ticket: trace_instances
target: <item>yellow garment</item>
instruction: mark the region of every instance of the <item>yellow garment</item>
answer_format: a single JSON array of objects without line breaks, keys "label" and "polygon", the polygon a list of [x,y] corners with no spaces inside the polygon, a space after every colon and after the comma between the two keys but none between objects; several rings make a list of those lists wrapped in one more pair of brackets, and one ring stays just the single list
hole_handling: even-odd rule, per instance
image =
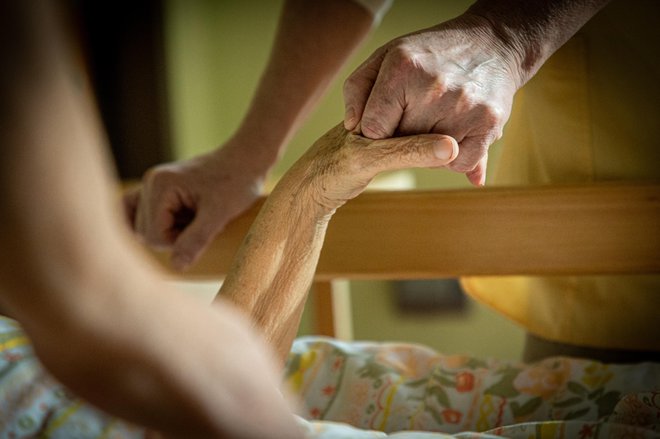
[{"label": "yellow garment", "polygon": [[[495,175],[495,185],[514,185],[586,182],[612,180],[658,180],[660,175],[660,34],[657,21],[660,16],[660,2],[652,1],[614,1],[599,13],[572,39],[552,56],[539,72],[516,96],[513,111],[502,140],[502,153]],[[469,294],[508,316],[536,335],[557,342],[600,348],[660,350],[660,276],[582,276],[578,277],[484,277],[463,279],[463,286]]]}]

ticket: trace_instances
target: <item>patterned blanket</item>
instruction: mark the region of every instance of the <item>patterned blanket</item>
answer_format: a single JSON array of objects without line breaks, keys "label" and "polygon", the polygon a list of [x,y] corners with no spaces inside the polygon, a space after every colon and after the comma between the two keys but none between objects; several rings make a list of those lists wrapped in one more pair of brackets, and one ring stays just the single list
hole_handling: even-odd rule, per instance
[{"label": "patterned blanket", "polygon": [[[454,434],[458,437],[563,438],[660,437],[660,364],[610,365],[587,360],[559,357],[529,364],[453,355],[442,355],[425,347],[411,344],[343,342],[317,337],[298,339],[294,345],[287,367],[286,382],[305,403],[304,419],[343,422],[359,428],[390,432],[413,430]],[[445,437],[423,435],[397,436],[392,437]],[[321,424],[315,427],[322,431],[325,427]]]},{"label": "patterned blanket", "polygon": [[[568,358],[554,358],[530,365],[469,357],[442,355],[423,347],[409,344],[347,343],[324,338],[302,338],[295,342],[285,371],[286,383],[304,402],[305,411],[299,418],[299,424],[310,439],[360,439],[388,437],[397,439],[464,438],[660,438],[660,364],[613,365]],[[143,438],[143,430],[107,415],[74,396],[48,374],[38,362],[24,333],[16,322],[0,316],[0,438],[128,438]]]}]

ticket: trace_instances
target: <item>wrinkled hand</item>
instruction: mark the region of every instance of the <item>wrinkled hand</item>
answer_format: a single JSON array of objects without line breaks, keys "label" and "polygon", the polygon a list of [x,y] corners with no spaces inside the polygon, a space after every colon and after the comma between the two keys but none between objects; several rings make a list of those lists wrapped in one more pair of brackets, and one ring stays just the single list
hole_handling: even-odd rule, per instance
[{"label": "wrinkled hand", "polygon": [[343,124],[339,124],[324,135],[305,153],[283,177],[276,188],[278,190],[294,187],[308,189],[307,193],[325,215],[331,215],[347,201],[359,195],[378,173],[411,168],[439,168],[447,165],[457,157],[458,146],[455,140],[449,136],[437,134],[429,134],[373,140],[346,130]]},{"label": "wrinkled hand", "polygon": [[377,140],[372,140],[347,131],[341,122],[316,141],[298,161],[284,174],[266,200],[236,255],[232,267],[224,281],[219,295],[235,304],[250,316],[279,354],[280,359],[284,361],[298,330],[298,326],[329,222],[336,209],[364,190],[373,177],[380,172],[415,167],[437,167],[446,165],[455,157],[458,149],[456,142],[448,136],[433,134]]},{"label": "wrinkled hand", "polygon": [[266,172],[250,163],[249,158],[240,153],[240,149],[228,144],[222,149],[181,162],[175,162],[154,167],[145,174],[141,187],[125,196],[124,204],[134,230],[142,237],[146,244],[154,248],[172,250],[172,265],[179,270],[185,269],[194,262],[229,222],[250,207],[260,194]]},{"label": "wrinkled hand", "polygon": [[457,19],[394,40],[379,49],[352,74],[344,83],[345,115],[345,127],[350,130],[358,128],[367,138],[381,139],[396,135],[406,135],[424,133],[441,133],[454,137],[459,143],[459,155],[447,168],[466,174],[472,184],[484,185],[488,147],[501,136],[503,127],[509,117],[513,96],[518,87],[513,51],[498,38],[486,20],[465,14]]}]

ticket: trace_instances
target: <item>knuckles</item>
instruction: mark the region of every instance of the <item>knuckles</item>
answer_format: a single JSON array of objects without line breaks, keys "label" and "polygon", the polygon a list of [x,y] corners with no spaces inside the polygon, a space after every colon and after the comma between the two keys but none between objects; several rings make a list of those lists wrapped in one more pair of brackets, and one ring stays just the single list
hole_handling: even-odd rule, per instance
[{"label": "knuckles", "polygon": [[483,125],[488,128],[491,132],[490,134],[495,140],[501,137],[502,126],[504,125],[505,117],[505,113],[499,106],[488,103],[482,103],[477,108]]},{"label": "knuckles", "polygon": [[179,173],[167,165],[163,165],[154,167],[146,171],[143,177],[143,181],[144,187],[150,190],[158,190],[172,186],[175,183],[179,181]]},{"label": "knuckles", "polygon": [[467,145],[459,145],[459,152],[457,158],[447,166],[453,171],[463,173],[469,172],[475,169],[483,157],[487,155],[490,144],[489,137],[491,136],[484,136]]},{"label": "knuckles", "polygon": [[392,82],[408,84],[408,87],[412,83],[417,88],[443,92],[446,91],[448,82],[446,77],[441,69],[436,68],[435,61],[432,54],[414,49],[413,46],[404,42],[400,42],[395,44],[388,50],[386,62],[384,62],[388,72],[388,76]]},{"label": "knuckles", "polygon": [[388,49],[387,58],[387,64],[394,74],[404,77],[418,69],[421,64],[420,56],[413,51],[406,42],[399,42],[394,44]]}]

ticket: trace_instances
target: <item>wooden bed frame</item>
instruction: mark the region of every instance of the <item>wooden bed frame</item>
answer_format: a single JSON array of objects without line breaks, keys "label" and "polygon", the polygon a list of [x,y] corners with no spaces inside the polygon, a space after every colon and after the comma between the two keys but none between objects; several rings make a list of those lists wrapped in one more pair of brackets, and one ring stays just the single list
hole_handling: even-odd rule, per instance
[{"label": "wooden bed frame", "polygon": [[[336,279],[422,279],[479,275],[563,275],[660,273],[660,183],[601,183],[595,184],[517,188],[491,188],[437,191],[366,192],[340,209],[331,221],[315,279],[317,333],[334,336],[343,319],[338,315]],[[262,199],[249,211],[231,223],[203,257],[183,277],[190,280],[221,279],[228,270],[234,254],[263,202]],[[166,266],[169,255],[160,253],[155,255]]]}]

